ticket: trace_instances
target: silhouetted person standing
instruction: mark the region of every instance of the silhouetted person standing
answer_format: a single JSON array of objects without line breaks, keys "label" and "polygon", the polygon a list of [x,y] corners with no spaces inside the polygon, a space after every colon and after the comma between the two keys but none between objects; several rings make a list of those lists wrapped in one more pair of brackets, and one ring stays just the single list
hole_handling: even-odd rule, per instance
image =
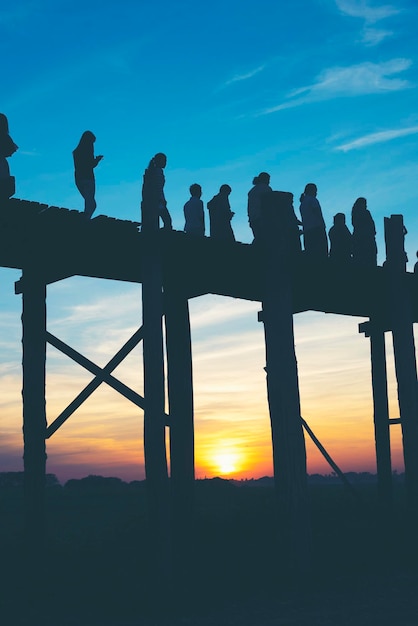
[{"label": "silhouetted person standing", "polygon": [[167,204],[164,193],[165,178],[164,173],[164,168],[166,167],[167,159],[166,155],[162,153],[157,153],[150,161],[144,173],[142,189],[141,215],[142,231],[154,230],[159,228],[159,218],[161,217],[163,224],[166,229],[172,229],[172,220],[167,208]]},{"label": "silhouetted person standing", "polygon": [[303,232],[304,248],[306,253],[316,260],[323,259],[328,257],[328,242],[326,232],[325,224],[320,204],[317,198],[317,186],[313,183],[308,183],[305,187],[305,189],[300,198],[300,213],[302,222]]},{"label": "silhouetted person standing", "polygon": [[301,252],[301,244],[300,240],[301,232],[299,228],[300,223],[295,214],[293,204],[293,194],[289,192],[279,191],[274,191],[264,195],[261,202],[261,209],[263,220],[263,242],[271,249],[275,249],[275,254],[279,253],[291,261],[295,261]]},{"label": "silhouetted person standing", "polygon": [[200,185],[195,183],[190,186],[189,191],[190,189],[191,198],[185,203],[184,208],[185,225],[184,230],[187,234],[200,236],[204,236],[205,232],[205,227],[204,208],[202,200],[201,201],[202,190]]},{"label": "silhouetted person standing", "polygon": [[375,238],[376,234],[376,230],[374,221],[367,207],[367,202],[365,198],[359,197],[355,202],[352,208],[351,216],[353,228],[352,243],[353,261],[360,265],[377,266],[377,247]]},{"label": "silhouetted person standing", "polygon": [[230,186],[224,183],[220,188],[219,192],[206,204],[209,212],[210,228],[210,237],[219,240],[234,242],[235,238],[231,224],[232,217],[234,216],[234,212],[232,212],[230,207],[229,196],[232,190]]},{"label": "silhouetted person standing", "polygon": [[254,241],[261,241],[263,238],[263,223],[261,211],[261,199],[263,195],[272,191],[270,184],[270,175],[266,172],[262,172],[253,179],[253,187],[248,193],[248,212],[249,224],[252,230],[254,237]]},{"label": "silhouetted person standing", "polygon": [[9,129],[7,117],[2,113],[0,113],[0,198],[10,198],[14,193],[14,178],[10,176],[10,171],[7,159],[10,157],[17,151],[18,147],[13,141],[9,133]]},{"label": "silhouetted person standing", "polygon": [[90,219],[97,205],[95,199],[95,180],[94,169],[103,158],[103,155],[94,156],[94,143],[96,139],[95,135],[90,131],[84,131],[78,144],[73,153],[75,173],[75,182],[77,187],[85,202],[84,213],[86,218]]},{"label": "silhouetted person standing", "polygon": [[352,250],[352,237],[351,233],[346,225],[346,222],[344,213],[337,213],[333,219],[333,225],[329,231],[330,249],[329,256],[335,263],[347,263],[351,260]]}]

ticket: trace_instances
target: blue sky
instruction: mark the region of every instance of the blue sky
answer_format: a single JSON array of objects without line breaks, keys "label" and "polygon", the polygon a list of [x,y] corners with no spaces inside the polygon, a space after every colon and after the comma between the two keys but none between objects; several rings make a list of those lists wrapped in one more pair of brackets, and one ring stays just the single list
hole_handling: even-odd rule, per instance
[{"label": "blue sky", "polygon": [[[96,172],[98,213],[138,221],[142,173],[152,155],[161,150],[167,154],[166,197],[176,230],[184,227],[183,209],[191,182],[201,184],[205,203],[227,182],[232,188],[233,228],[239,241],[252,241],[246,214],[246,197],[253,177],[263,170],[271,173],[272,188],[294,192],[296,212],[299,196],[307,182],[315,182],[328,229],[336,212],[345,212],[348,224],[351,207],[358,196],[365,196],[376,223],[380,264],[384,259],[383,217],[402,212],[408,232],[406,246],[412,269],[418,244],[418,167],[417,46],[418,6],[414,0],[400,0],[395,4],[356,0],[296,0],[292,2],[215,0],[210,3],[129,1],[16,1],[0,12],[0,49],[4,62],[0,110],[8,115],[11,134],[20,149],[10,160],[18,197],[81,210],[83,202],[74,185],[71,153],[83,131],[90,128],[97,136],[96,153],[105,155]],[[113,322],[122,334],[136,325],[130,302],[137,292],[129,285],[105,285],[100,281],[73,280],[50,288],[51,320],[85,349],[98,350],[97,323],[89,328],[85,320],[85,306],[105,312],[112,295],[125,305]],[[310,360],[298,355],[304,366],[301,379],[330,376],[329,366],[315,363],[315,350],[326,345],[335,357],[344,345],[348,348],[342,374],[356,387],[353,376],[363,366],[360,376],[368,381],[367,342],[356,335],[358,320],[315,315],[295,320],[301,347],[315,342]],[[255,323],[257,306],[237,302],[234,314],[229,303],[214,299],[192,305],[196,320],[196,377],[206,378],[204,349],[213,324],[223,349],[232,343],[253,345],[262,372],[262,329]],[[20,360],[19,298],[12,294],[17,273],[3,270],[0,300],[2,327],[0,341],[3,357],[2,372],[13,377],[2,384],[18,389]],[[312,413],[319,400],[324,412],[326,390],[302,382],[302,401]],[[360,414],[369,416],[369,389],[364,387],[362,406],[352,407],[353,430]],[[220,400],[228,417],[244,409],[230,406],[231,387]],[[19,420],[19,393],[10,411],[9,428]],[[199,393],[203,404],[197,419],[209,420],[204,388]],[[103,338],[113,332],[99,314]],[[53,367],[58,396],[64,382]],[[211,394],[219,388],[223,379],[213,377]],[[338,410],[337,399],[328,402],[329,412]],[[329,357],[333,376],[341,367]],[[238,354],[229,368],[235,369],[243,358]],[[355,342],[363,342],[356,353]]]}]

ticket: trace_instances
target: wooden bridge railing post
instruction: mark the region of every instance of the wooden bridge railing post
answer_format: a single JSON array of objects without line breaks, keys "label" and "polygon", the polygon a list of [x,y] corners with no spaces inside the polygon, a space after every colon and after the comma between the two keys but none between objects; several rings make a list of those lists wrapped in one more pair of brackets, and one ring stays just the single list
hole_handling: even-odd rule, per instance
[{"label": "wooden bridge railing post", "polygon": [[379,501],[382,511],[387,514],[391,512],[393,503],[393,493],[391,459],[390,430],[388,392],[385,335],[382,323],[377,319],[371,317],[370,321],[359,325],[359,332],[364,332],[366,336],[370,337],[372,386],[374,427]]},{"label": "wooden bridge railing post", "polygon": [[171,573],[171,562],[170,511],[166,445],[164,360],[162,322],[163,314],[161,237],[158,228],[158,214],[156,214],[157,221],[143,232],[142,257],[143,278],[142,282],[143,338],[144,406],[144,443],[145,465],[149,518],[149,545],[151,553],[151,563],[152,585],[160,587],[161,592],[165,594],[170,589]]},{"label": "wooden bridge railing post", "polygon": [[[297,256],[293,251],[277,245],[277,241],[266,233],[262,254],[263,289],[262,312],[261,318],[264,325],[266,356],[267,388],[272,435],[274,476],[278,503],[280,558],[285,571],[293,573],[297,579],[306,574],[311,566],[311,535],[308,496],[305,442],[301,417],[298,372],[295,350],[293,318],[292,287],[292,264],[297,262]],[[287,197],[292,195],[284,193],[284,197],[278,195],[278,201],[293,202]],[[271,206],[273,214],[280,214],[281,206]],[[271,233],[279,232],[272,223]]]},{"label": "wooden bridge railing post", "polygon": [[25,523],[25,530],[28,554],[33,558],[41,556],[44,544],[45,524],[45,497],[46,451],[45,438],[47,425],[45,399],[46,373],[46,286],[41,274],[34,269],[25,269],[23,273],[24,281],[22,321],[22,342],[23,354],[22,358],[23,380],[22,396],[23,400],[24,475]]},{"label": "wooden bridge railing post", "polygon": [[194,486],[195,477],[194,464],[194,433],[192,357],[188,299],[172,287],[165,286],[164,298],[167,356],[170,427],[170,483],[172,500],[173,548],[173,567],[175,579],[184,580],[192,571],[191,557],[193,553],[193,532]]},{"label": "wooden bridge railing post", "polygon": [[393,215],[389,218],[385,218],[386,261],[385,266],[388,278],[388,308],[393,339],[395,367],[402,432],[405,468],[405,479],[409,508],[415,520],[418,515],[418,395],[417,370],[411,304],[405,282],[406,258],[404,247],[404,237],[405,233],[402,215]]}]

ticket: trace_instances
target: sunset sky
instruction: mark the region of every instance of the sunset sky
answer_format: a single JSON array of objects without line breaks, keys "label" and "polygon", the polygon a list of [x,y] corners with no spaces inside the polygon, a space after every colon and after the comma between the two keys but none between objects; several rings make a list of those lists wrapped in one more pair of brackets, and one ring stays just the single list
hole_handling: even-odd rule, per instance
[{"label": "sunset sky", "polygon": [[[356,198],[364,195],[376,223],[380,264],[384,259],[383,217],[403,213],[407,229],[406,246],[411,270],[418,247],[418,151],[417,45],[418,7],[416,0],[400,0],[393,4],[359,0],[257,0],[213,0],[209,3],[138,0],[115,1],[17,0],[0,11],[0,48],[3,60],[0,110],[8,116],[11,133],[20,150],[8,161],[17,184],[16,197],[79,210],[84,206],[73,181],[72,151],[87,128],[96,134],[96,153],[105,155],[96,172],[98,214],[138,221],[142,173],[150,158],[158,151],[167,153],[166,195],[175,230],[184,228],[183,206],[191,183],[200,183],[205,204],[225,182],[232,186],[233,227],[238,241],[251,242],[246,213],[246,201],[253,177],[261,171],[270,171],[272,188],[294,192],[297,214],[299,196],[307,182],[315,182],[328,230],[335,212],[344,212],[350,225],[350,210]],[[194,366],[197,476],[257,477],[272,473],[271,442],[265,383],[263,326],[256,321],[259,304],[208,295],[190,302]],[[368,339],[358,333],[360,319],[309,312],[295,316],[296,353],[299,367],[302,415],[344,471],[375,471]],[[144,479],[141,412],[112,390],[103,385],[48,442],[48,471],[56,473],[60,480],[92,474],[119,476],[125,480]],[[73,278],[48,287],[48,330],[103,366],[141,324],[140,286],[85,278]],[[22,470],[21,345],[21,297],[13,295],[18,272],[0,268],[0,471]],[[54,349],[48,347],[47,415],[50,423],[89,381],[91,376]],[[139,347],[114,373],[142,394],[142,356]],[[330,468],[308,441],[308,472],[330,473]],[[399,418],[389,336],[390,416]],[[399,426],[392,426],[394,469],[403,470]]]}]

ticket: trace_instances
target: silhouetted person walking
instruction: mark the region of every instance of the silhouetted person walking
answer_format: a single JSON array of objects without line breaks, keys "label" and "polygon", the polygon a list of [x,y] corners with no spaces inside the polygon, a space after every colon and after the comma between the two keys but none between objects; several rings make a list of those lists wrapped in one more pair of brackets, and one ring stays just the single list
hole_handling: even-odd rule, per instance
[{"label": "silhouetted person walking", "polygon": [[377,266],[377,247],[375,238],[376,234],[376,230],[374,221],[367,207],[367,202],[365,198],[359,197],[355,202],[352,208],[351,216],[353,228],[352,243],[353,261],[360,265]]},{"label": "silhouetted person walking", "polygon": [[9,133],[9,129],[7,117],[2,113],[0,113],[0,199],[6,199],[12,196],[15,191],[14,178],[10,176],[10,171],[7,159],[10,157],[17,151],[18,147],[13,141]]},{"label": "silhouetted person walking", "polygon": [[232,228],[231,221],[234,215],[230,207],[229,196],[232,190],[230,186],[224,183],[220,188],[219,192],[206,204],[209,212],[210,228],[210,237],[219,240],[234,242],[235,238]]},{"label": "silhouetted person walking", "polygon": [[172,229],[172,220],[167,208],[167,204],[164,193],[165,178],[163,169],[166,167],[167,159],[166,155],[162,153],[157,153],[150,161],[144,173],[143,177],[141,211],[142,231],[154,230],[159,228],[159,218],[161,217],[163,224],[166,229]]},{"label": "silhouetted person walking", "polygon": [[330,249],[329,256],[335,263],[347,263],[351,260],[352,250],[352,237],[351,233],[346,225],[346,222],[344,213],[337,213],[333,219],[333,225],[329,231]]},{"label": "silhouetted person walking", "polygon": [[73,153],[75,173],[75,181],[77,188],[85,201],[84,212],[86,218],[90,219],[97,205],[95,199],[95,182],[94,169],[103,158],[103,155],[94,156],[94,143],[96,139],[95,135],[90,131],[84,131],[78,144]]},{"label": "silhouetted person walking", "polygon": [[205,232],[205,227],[204,208],[202,200],[201,201],[202,190],[200,185],[195,183],[190,186],[189,191],[190,189],[191,198],[185,203],[184,208],[185,223],[184,230],[187,234],[200,236],[204,236]]},{"label": "silhouetted person walking", "polygon": [[272,191],[270,184],[270,175],[266,172],[262,172],[253,179],[253,187],[248,193],[248,212],[249,224],[252,230],[254,237],[254,241],[262,241],[263,237],[263,222],[261,212],[261,199],[263,195]]},{"label": "silhouetted person walking", "polygon": [[305,187],[305,189],[300,198],[300,213],[302,222],[303,232],[304,248],[306,253],[316,260],[323,259],[328,257],[328,244],[325,224],[320,204],[317,198],[317,186],[313,183],[308,183]]}]

